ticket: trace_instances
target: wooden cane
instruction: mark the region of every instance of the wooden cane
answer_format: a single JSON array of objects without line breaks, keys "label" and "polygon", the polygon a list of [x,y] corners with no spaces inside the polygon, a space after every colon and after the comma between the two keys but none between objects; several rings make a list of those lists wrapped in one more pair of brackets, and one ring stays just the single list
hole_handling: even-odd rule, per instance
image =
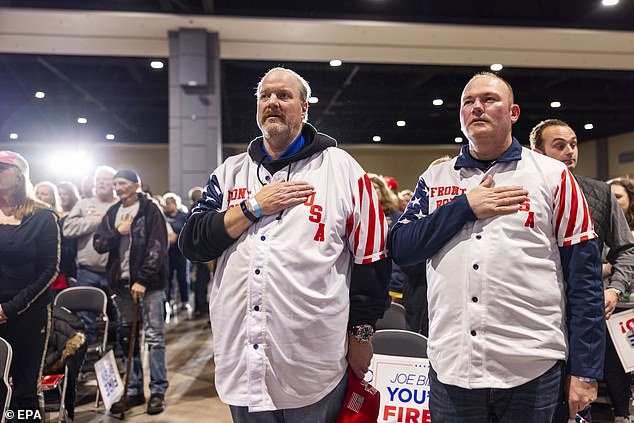
[{"label": "wooden cane", "polygon": [[140,303],[137,299],[134,304],[134,308],[132,321],[132,325],[129,346],[128,357],[127,361],[125,379],[124,386],[124,390],[121,415],[121,420],[125,419],[125,415],[127,398],[127,394],[130,374],[133,357],[136,338],[137,320],[138,322],[139,303]]}]

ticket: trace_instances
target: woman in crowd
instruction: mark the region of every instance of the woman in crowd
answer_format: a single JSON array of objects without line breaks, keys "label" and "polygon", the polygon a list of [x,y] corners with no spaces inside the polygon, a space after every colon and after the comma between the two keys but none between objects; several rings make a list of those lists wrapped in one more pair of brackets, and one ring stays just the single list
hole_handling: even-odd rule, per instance
[{"label": "woman in crowd", "polygon": [[[367,173],[377,194],[378,199],[381,205],[389,227],[391,229],[401,215],[398,198],[388,186],[383,177],[372,173]],[[392,272],[389,285],[389,293],[393,301],[397,302],[401,302],[403,295],[403,287],[406,276],[398,265],[392,262]]]},{"label": "woman in crowd", "polygon": [[634,180],[628,177],[619,177],[608,181],[612,191],[616,198],[618,203],[624,212],[627,221],[630,229],[634,233]]},{"label": "woman in crowd", "polygon": [[43,416],[38,397],[38,389],[49,330],[51,296],[49,287],[58,274],[60,237],[56,214],[46,205],[35,198],[30,180],[28,163],[21,155],[10,151],[0,151],[0,335],[10,343],[14,352],[10,370],[14,388],[11,407],[14,411],[30,409],[37,416]]},{"label": "woman in crowd", "polygon": [[64,217],[70,212],[79,199],[80,197],[77,187],[73,183],[69,181],[63,181],[57,184],[57,188],[59,195],[61,212],[61,216]]},{"label": "woman in crowd", "polygon": [[[64,182],[59,185],[64,185],[64,201],[62,201],[62,194],[58,191],[58,187],[46,180],[35,185],[35,194],[37,199],[49,205],[59,215],[63,216],[59,221],[60,232],[63,225],[65,218],[79,198],[76,187],[71,182]],[[76,279],[77,269],[76,263],[77,245],[77,240],[64,237],[63,232],[61,232],[61,250],[59,273],[57,278],[51,286],[51,290],[54,297],[62,290],[66,288],[70,285],[70,278]]]},{"label": "woman in crowd", "polygon": [[56,185],[49,181],[43,181],[35,184],[35,198],[51,206],[51,208],[59,214],[61,211],[59,194]]}]

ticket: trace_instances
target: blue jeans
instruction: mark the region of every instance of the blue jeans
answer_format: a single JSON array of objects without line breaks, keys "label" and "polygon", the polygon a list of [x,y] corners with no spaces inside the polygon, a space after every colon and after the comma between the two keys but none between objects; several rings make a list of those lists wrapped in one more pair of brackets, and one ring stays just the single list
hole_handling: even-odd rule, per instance
[{"label": "blue jeans", "polygon": [[300,408],[248,413],[248,407],[229,406],[234,423],[304,423],[308,422],[313,423],[335,423],[344,400],[348,386],[347,379],[347,372],[345,372],[341,381],[333,390],[322,399],[316,403]]},{"label": "blue jeans", "polygon": [[508,423],[545,423],[552,422],[555,412],[562,401],[563,391],[563,363],[559,362],[542,375],[531,381],[517,387],[505,389],[488,388],[478,389],[466,389],[441,383],[437,378],[436,373],[431,367],[429,371],[430,383],[430,410],[432,423],[487,423],[491,422]]},{"label": "blue jeans", "polygon": [[[142,322],[145,335],[145,340],[149,349],[150,384],[150,394],[164,394],[168,387],[167,373],[166,369],[164,311],[165,292],[162,288],[158,290],[146,290],[145,294],[139,308],[139,326]],[[117,306],[119,310],[122,337],[128,336],[130,331],[134,307],[129,285],[125,285],[115,289]],[[139,337],[137,336],[134,351],[128,387],[128,396],[143,394],[143,368],[139,348]],[[124,344],[124,366],[127,366],[128,347]]]},{"label": "blue jeans", "polygon": [[[110,290],[105,273],[96,272],[83,268],[78,268],[77,273],[77,282],[78,286],[88,286],[100,288],[105,292],[109,303],[111,302],[110,297]],[[97,314],[93,312],[78,312],[77,314],[84,322],[88,346],[92,344],[97,340],[96,318]]]}]

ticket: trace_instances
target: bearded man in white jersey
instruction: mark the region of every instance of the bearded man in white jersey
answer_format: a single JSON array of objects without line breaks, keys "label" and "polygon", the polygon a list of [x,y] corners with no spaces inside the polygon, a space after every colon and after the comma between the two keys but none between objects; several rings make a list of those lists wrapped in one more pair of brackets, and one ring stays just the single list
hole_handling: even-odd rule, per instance
[{"label": "bearded man in white jersey", "polygon": [[210,296],[210,316],[214,338],[216,388],[222,401],[229,404],[234,422],[335,423],[346,391],[348,365],[359,379],[367,370],[373,353],[371,339],[376,321],[389,303],[387,288],[390,272],[390,261],[387,257],[387,225],[371,182],[359,164],[336,145],[336,141],[307,123],[309,85],[302,77],[289,69],[275,68],[265,74],[257,88],[257,123],[263,135],[250,142],[247,152],[229,158],[211,174],[201,199],[192,211],[179,239],[179,245],[185,256],[194,261],[218,259]]}]

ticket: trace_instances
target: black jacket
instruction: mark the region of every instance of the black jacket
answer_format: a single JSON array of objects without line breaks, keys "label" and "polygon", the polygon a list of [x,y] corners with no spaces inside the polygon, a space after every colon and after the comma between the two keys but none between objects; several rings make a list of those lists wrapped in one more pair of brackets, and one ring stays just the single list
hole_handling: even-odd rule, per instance
[{"label": "black jacket", "polygon": [[[367,323],[374,325],[389,305],[388,285],[391,272],[391,259],[386,258],[373,263],[353,266],[350,287],[350,312],[348,326],[352,326]],[[217,212],[201,207],[199,202],[199,206],[194,207],[180,235],[178,245],[185,256],[191,260],[204,262],[217,258],[231,245],[236,241],[227,235],[224,225],[224,212]],[[293,163],[329,148],[336,146],[336,141],[327,135],[319,133],[312,125],[305,123],[302,131],[305,141],[304,146],[297,152],[287,157],[272,161],[265,155],[262,148],[263,138],[259,137],[253,140],[248,147],[248,154],[252,160],[265,168],[272,174],[291,165],[291,172]]]},{"label": "black jacket", "polygon": [[82,320],[63,307],[58,306],[54,306],[52,312],[51,328],[46,352],[45,363],[45,372],[52,372],[60,370],[67,358],[73,355],[83,346],[86,341],[84,330],[84,324]]},{"label": "black jacket", "polygon": [[59,255],[60,235],[57,220],[57,215],[50,209],[41,208],[34,211],[31,215],[24,217],[20,225],[1,225],[0,230],[0,302],[3,310],[9,319],[24,312],[30,308],[37,308],[44,307],[52,301],[50,286],[57,276],[59,269]]},{"label": "black jacket", "polygon": [[[137,282],[151,290],[164,289],[168,278],[168,245],[166,221],[162,212],[152,199],[146,193],[137,193],[140,202],[138,212],[132,221],[131,230],[130,257],[130,284]],[[110,286],[118,287],[121,272],[119,252],[121,237],[115,226],[116,213],[121,206],[120,201],[109,208],[94,236],[93,245],[98,253],[109,253],[106,269],[107,279]]]}]

